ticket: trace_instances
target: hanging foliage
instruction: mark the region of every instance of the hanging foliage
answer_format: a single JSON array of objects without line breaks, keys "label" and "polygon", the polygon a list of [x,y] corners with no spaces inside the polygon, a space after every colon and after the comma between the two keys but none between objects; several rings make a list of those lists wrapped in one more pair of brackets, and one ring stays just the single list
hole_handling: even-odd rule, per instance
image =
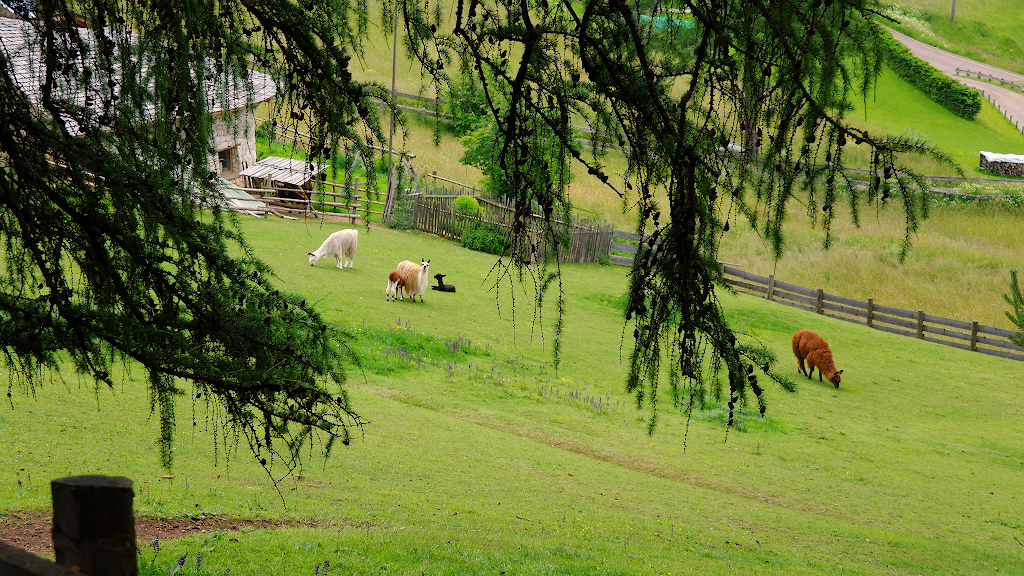
[{"label": "hanging foliage", "polygon": [[389,102],[383,88],[354,81],[348,67],[367,29],[366,4],[316,1],[128,2],[44,0],[39,2],[6,2],[20,18],[0,20],[0,239],[0,350],[26,389],[38,385],[45,370],[60,371],[70,362],[78,372],[107,385],[115,384],[117,362],[148,372],[152,403],[160,422],[159,446],[163,466],[171,466],[176,404],[190,385],[196,401],[208,403],[215,419],[246,440],[264,467],[277,459],[291,468],[315,435],[328,453],[336,438],[346,444],[363,423],[342,387],[344,345],[337,334],[303,298],[277,290],[268,267],[256,258],[219,205],[210,169],[215,113],[242,134],[256,95],[274,95],[275,117],[309,134],[309,161],[338,158],[341,147],[358,149],[369,159],[370,144],[383,142],[374,99]]},{"label": "hanging foliage", "polygon": [[[500,173],[519,213],[537,205],[549,222],[570,208],[564,187],[550,178],[560,159],[549,154],[553,141],[579,165],[618,194],[637,217],[636,232],[649,240],[638,251],[630,276],[625,322],[632,339],[627,385],[639,404],[651,406],[650,429],[655,428],[658,384],[664,369],[677,399],[686,391],[694,398],[726,398],[731,413],[752,392],[764,414],[766,397],[756,375],[760,371],[790,391],[794,383],[770,369],[775,359],[761,343],[740,336],[728,325],[716,293],[725,288],[715,256],[731,217],[743,217],[766,238],[776,255],[782,254],[788,205],[798,200],[807,206],[809,218],[825,231],[825,247],[832,243],[831,225],[842,203],[848,207],[856,223],[863,207],[898,201],[907,216],[902,255],[927,209],[925,183],[901,162],[901,154],[930,154],[948,163],[948,159],[915,139],[867,133],[846,121],[853,99],[868,95],[881,68],[881,34],[873,22],[880,4],[870,0],[727,0],[711,2],[664,2],[517,0],[458,0],[452,29],[434,34],[425,2],[404,2],[412,52],[440,85],[450,81],[447,63],[457,59],[459,70],[474,73],[496,124],[493,172]],[[857,187],[844,172],[846,153],[853,145],[867,149],[872,162],[867,188]],[[610,145],[625,153],[628,166],[624,174],[610,174],[606,161]],[[540,273],[539,290],[556,284],[548,273]],[[579,129],[586,129],[591,145],[582,148]],[[513,242],[522,241],[525,230],[513,227]]]}]

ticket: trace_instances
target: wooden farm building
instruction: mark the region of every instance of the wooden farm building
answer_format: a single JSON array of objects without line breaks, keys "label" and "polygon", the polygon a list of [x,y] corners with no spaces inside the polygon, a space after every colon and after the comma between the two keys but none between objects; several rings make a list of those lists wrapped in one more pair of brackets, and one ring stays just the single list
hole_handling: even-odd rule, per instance
[{"label": "wooden farm building", "polygon": [[[251,84],[251,92],[248,86],[234,85],[224,86],[210,81],[207,92],[210,98],[207,109],[213,117],[213,154],[209,156],[208,169],[227,180],[240,183],[242,171],[256,163],[254,107],[273,98],[277,92],[276,84],[270,76],[256,71],[250,71],[248,80]],[[42,99],[40,86],[44,83],[45,66],[41,62],[40,39],[31,23],[0,12],[0,48],[4,53],[9,73],[31,102],[38,104]],[[58,97],[73,98],[82,103],[86,102],[85,90],[79,85],[63,86]],[[86,43],[94,43],[90,29],[82,28],[79,33]],[[69,129],[74,135],[78,127],[69,121]]]}]

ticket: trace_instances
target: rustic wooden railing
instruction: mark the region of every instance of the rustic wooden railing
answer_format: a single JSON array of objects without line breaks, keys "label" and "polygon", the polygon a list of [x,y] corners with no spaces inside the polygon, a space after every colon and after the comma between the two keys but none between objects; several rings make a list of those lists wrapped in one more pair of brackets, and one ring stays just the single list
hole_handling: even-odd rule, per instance
[{"label": "rustic wooden railing", "polygon": [[55,561],[48,560],[16,547],[0,542],[0,576],[136,576],[138,572],[136,538],[132,506],[133,498],[132,481],[127,478],[91,475],[56,479],[51,482],[53,509],[53,529],[52,533]]},{"label": "rustic wooden railing", "polygon": [[[430,194],[441,190],[424,188],[412,195],[414,200],[413,219],[416,228],[448,239],[458,240],[469,225],[479,222],[508,230],[515,216],[512,209],[500,203],[481,197],[475,197],[482,211],[477,217],[457,213],[454,206],[458,194]],[[530,231],[530,246],[514,250],[521,257],[529,257],[531,261],[541,260],[551,255],[561,262],[592,263],[608,256],[613,232],[613,225],[602,223],[586,218],[577,218],[570,222],[555,222],[560,231],[568,236],[568,246],[559,248],[556,255],[554,248],[544,243],[542,234],[543,216],[533,215],[528,218],[527,227]]]},{"label": "rustic wooden railing", "polygon": [[740,291],[760,296],[775,302],[843,320],[867,325],[872,328],[958,348],[1016,360],[1024,360],[1024,348],[1013,343],[1010,338],[1016,335],[1014,331],[931,315],[921,310],[913,311],[876,304],[873,299],[861,301],[825,293],[821,288],[812,289],[776,280],[774,275],[760,276],[726,265],[722,265],[722,273],[727,283]]},{"label": "rustic wooden railing", "polygon": [[[255,198],[267,203],[276,213],[299,215],[309,217],[322,217],[327,216],[349,218],[350,223],[355,223],[357,219],[365,219],[367,213],[382,215],[385,202],[381,200],[375,200],[370,197],[372,193],[357,177],[350,187],[330,182],[323,182],[324,190],[311,190],[284,188],[261,189],[257,188],[240,188]],[[380,210],[370,209],[379,206]]]}]

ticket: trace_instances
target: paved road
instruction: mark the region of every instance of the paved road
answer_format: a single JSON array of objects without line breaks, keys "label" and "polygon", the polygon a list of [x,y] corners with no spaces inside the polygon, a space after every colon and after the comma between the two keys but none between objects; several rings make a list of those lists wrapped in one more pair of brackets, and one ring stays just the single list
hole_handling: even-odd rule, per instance
[{"label": "paved road", "polygon": [[1007,88],[976,79],[956,75],[956,69],[969,70],[974,73],[981,73],[1024,85],[1024,75],[986,64],[942,50],[918,41],[898,32],[890,30],[894,38],[906,45],[914,55],[928,62],[936,68],[966,85],[976,88],[1013,123],[1024,132],[1024,92]]}]

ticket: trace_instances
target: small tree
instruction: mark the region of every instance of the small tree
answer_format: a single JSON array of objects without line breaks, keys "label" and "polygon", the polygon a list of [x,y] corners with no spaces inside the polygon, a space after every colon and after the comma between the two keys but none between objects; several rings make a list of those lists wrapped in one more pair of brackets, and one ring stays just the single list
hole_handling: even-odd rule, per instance
[{"label": "small tree", "polygon": [[1012,269],[1011,273],[1010,292],[1003,295],[1004,301],[1011,306],[1011,311],[1004,312],[1008,319],[1016,326],[1019,331],[1016,335],[1010,337],[1011,341],[1020,346],[1024,347],[1024,296],[1019,285],[1017,271]]}]

